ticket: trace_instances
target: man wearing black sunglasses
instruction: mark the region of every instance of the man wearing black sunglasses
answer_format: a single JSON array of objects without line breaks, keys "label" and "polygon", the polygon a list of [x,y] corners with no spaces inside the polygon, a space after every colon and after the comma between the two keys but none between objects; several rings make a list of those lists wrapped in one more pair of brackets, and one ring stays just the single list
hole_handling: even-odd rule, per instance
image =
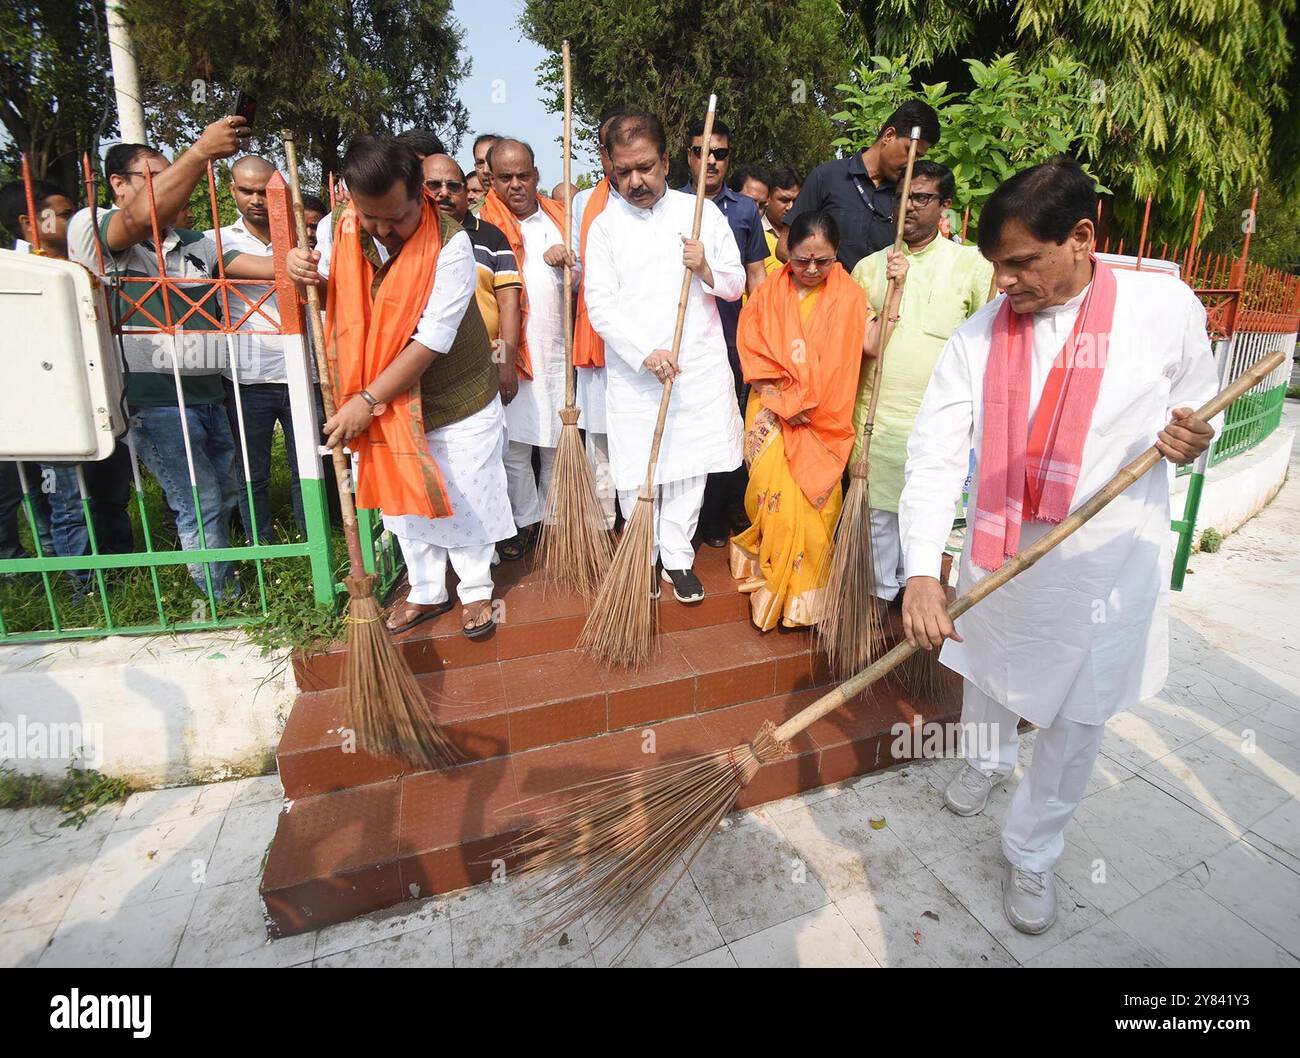
[{"label": "man wearing black sunglasses", "polygon": [[[908,204],[895,200],[893,209],[905,209],[903,230],[906,271],[898,319],[887,352],[871,447],[871,526],[876,595],[886,603],[896,598],[905,583],[898,513],[904,478],[907,443],[934,367],[950,335],[988,300],[994,268],[973,246],[963,246],[942,236],[938,223],[955,196],[954,174],[945,166],[923,159],[915,163]],[[851,275],[866,292],[871,313],[878,316],[885,302],[887,268],[893,247],[883,248],[861,260]],[[854,414],[855,450],[850,460],[856,459],[870,400],[870,371],[863,372]]]},{"label": "man wearing black sunglasses", "polygon": [[[746,292],[753,292],[766,278],[765,260],[768,253],[758,206],[752,198],[732,190],[726,183],[730,152],[730,129],[723,121],[715,119],[706,158],[703,137],[703,121],[696,121],[689,131],[687,158],[692,180],[680,190],[693,194],[701,163],[705,165],[705,194],[724,214],[737,244],[746,273]],[[710,476],[700,517],[700,533],[706,543],[715,548],[725,547],[731,531],[743,531],[748,525],[743,502],[746,474],[743,464],[737,470]],[[736,343],[736,331],[743,300],[717,302],[739,406],[743,414],[745,390]]]},{"label": "man wearing black sunglasses", "polygon": [[520,326],[520,294],[522,285],[516,260],[508,241],[499,228],[475,216],[470,212],[467,180],[458,163],[448,155],[438,153],[427,156],[422,163],[425,186],[433,196],[440,210],[455,219],[467,233],[473,246],[477,273],[476,300],[486,326],[498,369],[501,401],[507,406],[517,393],[519,383],[514,361]]},{"label": "man wearing black sunglasses", "polygon": [[[940,140],[939,119],[933,108],[918,98],[902,104],[883,125],[875,142],[860,152],[816,167],[803,184],[798,198],[785,217],[786,230],[802,212],[828,210],[837,222],[841,238],[837,257],[850,273],[861,259],[894,243],[894,193],[905,169],[911,130],[919,126],[921,133],[917,148],[918,159]],[[777,248],[778,259],[787,260],[787,253],[783,237]]]}]

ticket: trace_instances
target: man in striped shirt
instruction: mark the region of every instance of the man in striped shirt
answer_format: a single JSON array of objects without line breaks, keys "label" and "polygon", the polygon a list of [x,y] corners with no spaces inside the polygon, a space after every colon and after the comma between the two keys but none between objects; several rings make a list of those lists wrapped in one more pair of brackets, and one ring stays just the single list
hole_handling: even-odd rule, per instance
[{"label": "man in striped shirt", "polygon": [[498,367],[502,403],[507,406],[518,391],[518,376],[515,366],[515,356],[520,328],[520,295],[522,284],[516,259],[507,239],[500,229],[470,213],[466,177],[457,162],[446,154],[433,154],[422,160],[425,185],[437,201],[439,209],[456,220],[466,231],[473,247],[477,272],[476,300],[493,346],[493,357]]}]

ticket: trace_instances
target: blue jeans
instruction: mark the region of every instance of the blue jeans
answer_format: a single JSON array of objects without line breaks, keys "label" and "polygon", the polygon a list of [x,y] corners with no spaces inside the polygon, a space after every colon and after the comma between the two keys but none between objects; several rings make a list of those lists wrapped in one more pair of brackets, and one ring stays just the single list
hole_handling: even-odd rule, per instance
[{"label": "blue jeans", "polygon": [[[235,463],[236,449],[222,404],[200,404],[185,408],[204,537],[208,549],[229,547],[229,517],[236,505]],[[138,456],[162,486],[167,502],[177,516],[177,530],[183,550],[195,550],[201,547],[199,525],[187,466],[179,407],[136,408],[132,416],[131,435]],[[214,594],[221,596],[232,577],[231,563],[210,563]],[[196,586],[205,590],[203,564],[195,563],[187,566]]]},{"label": "blue jeans", "polygon": [[[120,442],[108,457],[102,461],[81,463],[98,550],[102,554],[126,554],[135,550],[131,524],[128,512],[132,481],[129,449]],[[50,524],[54,553],[61,557],[74,557],[92,553],[77,477],[77,464],[50,465],[42,466],[43,475],[53,483],[53,490],[49,492]],[[73,578],[84,583],[90,575],[88,570],[71,571]]]},{"label": "blue jeans", "polygon": [[[283,383],[242,384],[239,388],[247,446],[248,467],[258,534],[262,543],[274,543],[269,495],[272,463],[272,452],[275,424],[279,422],[284,433],[287,459],[292,481],[291,492],[295,519],[300,529],[305,532],[288,385]],[[235,471],[241,520],[248,538],[252,539],[252,524],[244,481],[242,456],[237,452]],[[226,378],[226,409],[231,432],[239,446],[239,425],[234,383]]]},{"label": "blue jeans", "polygon": [[[19,541],[19,525],[27,526],[20,480],[15,462],[0,461],[0,559],[8,559],[29,557]],[[49,509],[47,497],[41,488],[42,479],[37,464],[26,463],[24,469],[28,488],[31,492],[41,555],[48,556],[55,554],[49,526]]]}]

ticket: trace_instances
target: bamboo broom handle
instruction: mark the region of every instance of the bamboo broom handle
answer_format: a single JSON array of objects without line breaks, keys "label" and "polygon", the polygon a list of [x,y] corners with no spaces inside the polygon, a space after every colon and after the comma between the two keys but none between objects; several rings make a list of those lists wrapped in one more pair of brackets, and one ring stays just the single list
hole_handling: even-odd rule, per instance
[{"label": "bamboo broom handle", "polygon": [[[716,94],[710,94],[702,138],[703,152],[697,177],[691,239],[698,239],[701,227],[708,160],[716,107]],[[646,495],[652,495],[654,473],[666,420],[673,384],[671,379],[664,383],[655,431],[653,436],[644,491]],[[674,361],[679,353],[693,272],[688,269],[684,270],[671,348]]]},{"label": "bamboo broom handle", "polygon": [[[865,422],[863,440],[855,471],[860,477],[865,475],[880,390],[884,355],[894,329],[891,317],[896,314],[901,298],[901,286],[892,278],[888,283],[880,320],[880,342],[873,367],[872,390]],[[920,135],[920,127],[914,127],[911,132],[907,161],[896,223],[896,235],[893,247],[894,254],[902,250],[904,240],[903,233],[917,146]]]},{"label": "bamboo broom handle", "polygon": [[[566,39],[562,45],[563,78],[564,84],[563,153],[564,211],[564,244],[567,254],[572,245],[571,138],[572,116],[571,89],[571,60],[569,43]],[[565,350],[565,408],[573,409],[576,402],[576,383],[573,360],[574,333],[572,284],[573,278],[573,268],[566,257],[564,269],[564,288],[563,315]]]},{"label": "bamboo broom handle", "polygon": [[[976,584],[970,591],[950,604],[946,613],[954,620],[1036,562],[1082,526],[1159,462],[1162,457],[1158,449],[1153,446],[1122,469],[1093,496],[1045,534]],[[845,704],[918,650],[903,640],[867,668],[816,701],[778,727],[774,735],[780,741],[787,742],[815,722]],[[1262,381],[1285,360],[1288,352],[1278,351],[1257,364],[1204,405],[1196,414],[1203,420],[1211,419],[1248,390]]]},{"label": "bamboo broom handle", "polygon": [[[349,462],[341,444],[332,448],[332,457],[349,560],[349,575],[355,577],[363,576],[365,572],[353,495],[347,485],[350,472]],[[326,419],[333,418],[337,407],[325,349],[325,343],[320,314],[319,292],[313,284],[306,287],[308,324],[320,381]],[[296,231],[299,246],[309,247],[299,176],[294,131],[285,128],[281,134],[285,150]]]}]

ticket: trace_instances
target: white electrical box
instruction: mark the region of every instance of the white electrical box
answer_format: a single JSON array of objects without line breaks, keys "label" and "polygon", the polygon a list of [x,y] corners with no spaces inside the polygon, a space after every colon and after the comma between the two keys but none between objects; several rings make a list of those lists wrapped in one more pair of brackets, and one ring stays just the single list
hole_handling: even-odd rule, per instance
[{"label": "white electrical box", "polygon": [[124,432],[121,361],[110,327],[104,288],[80,264],[0,249],[0,460],[46,462],[102,460],[112,453],[116,438]]}]

